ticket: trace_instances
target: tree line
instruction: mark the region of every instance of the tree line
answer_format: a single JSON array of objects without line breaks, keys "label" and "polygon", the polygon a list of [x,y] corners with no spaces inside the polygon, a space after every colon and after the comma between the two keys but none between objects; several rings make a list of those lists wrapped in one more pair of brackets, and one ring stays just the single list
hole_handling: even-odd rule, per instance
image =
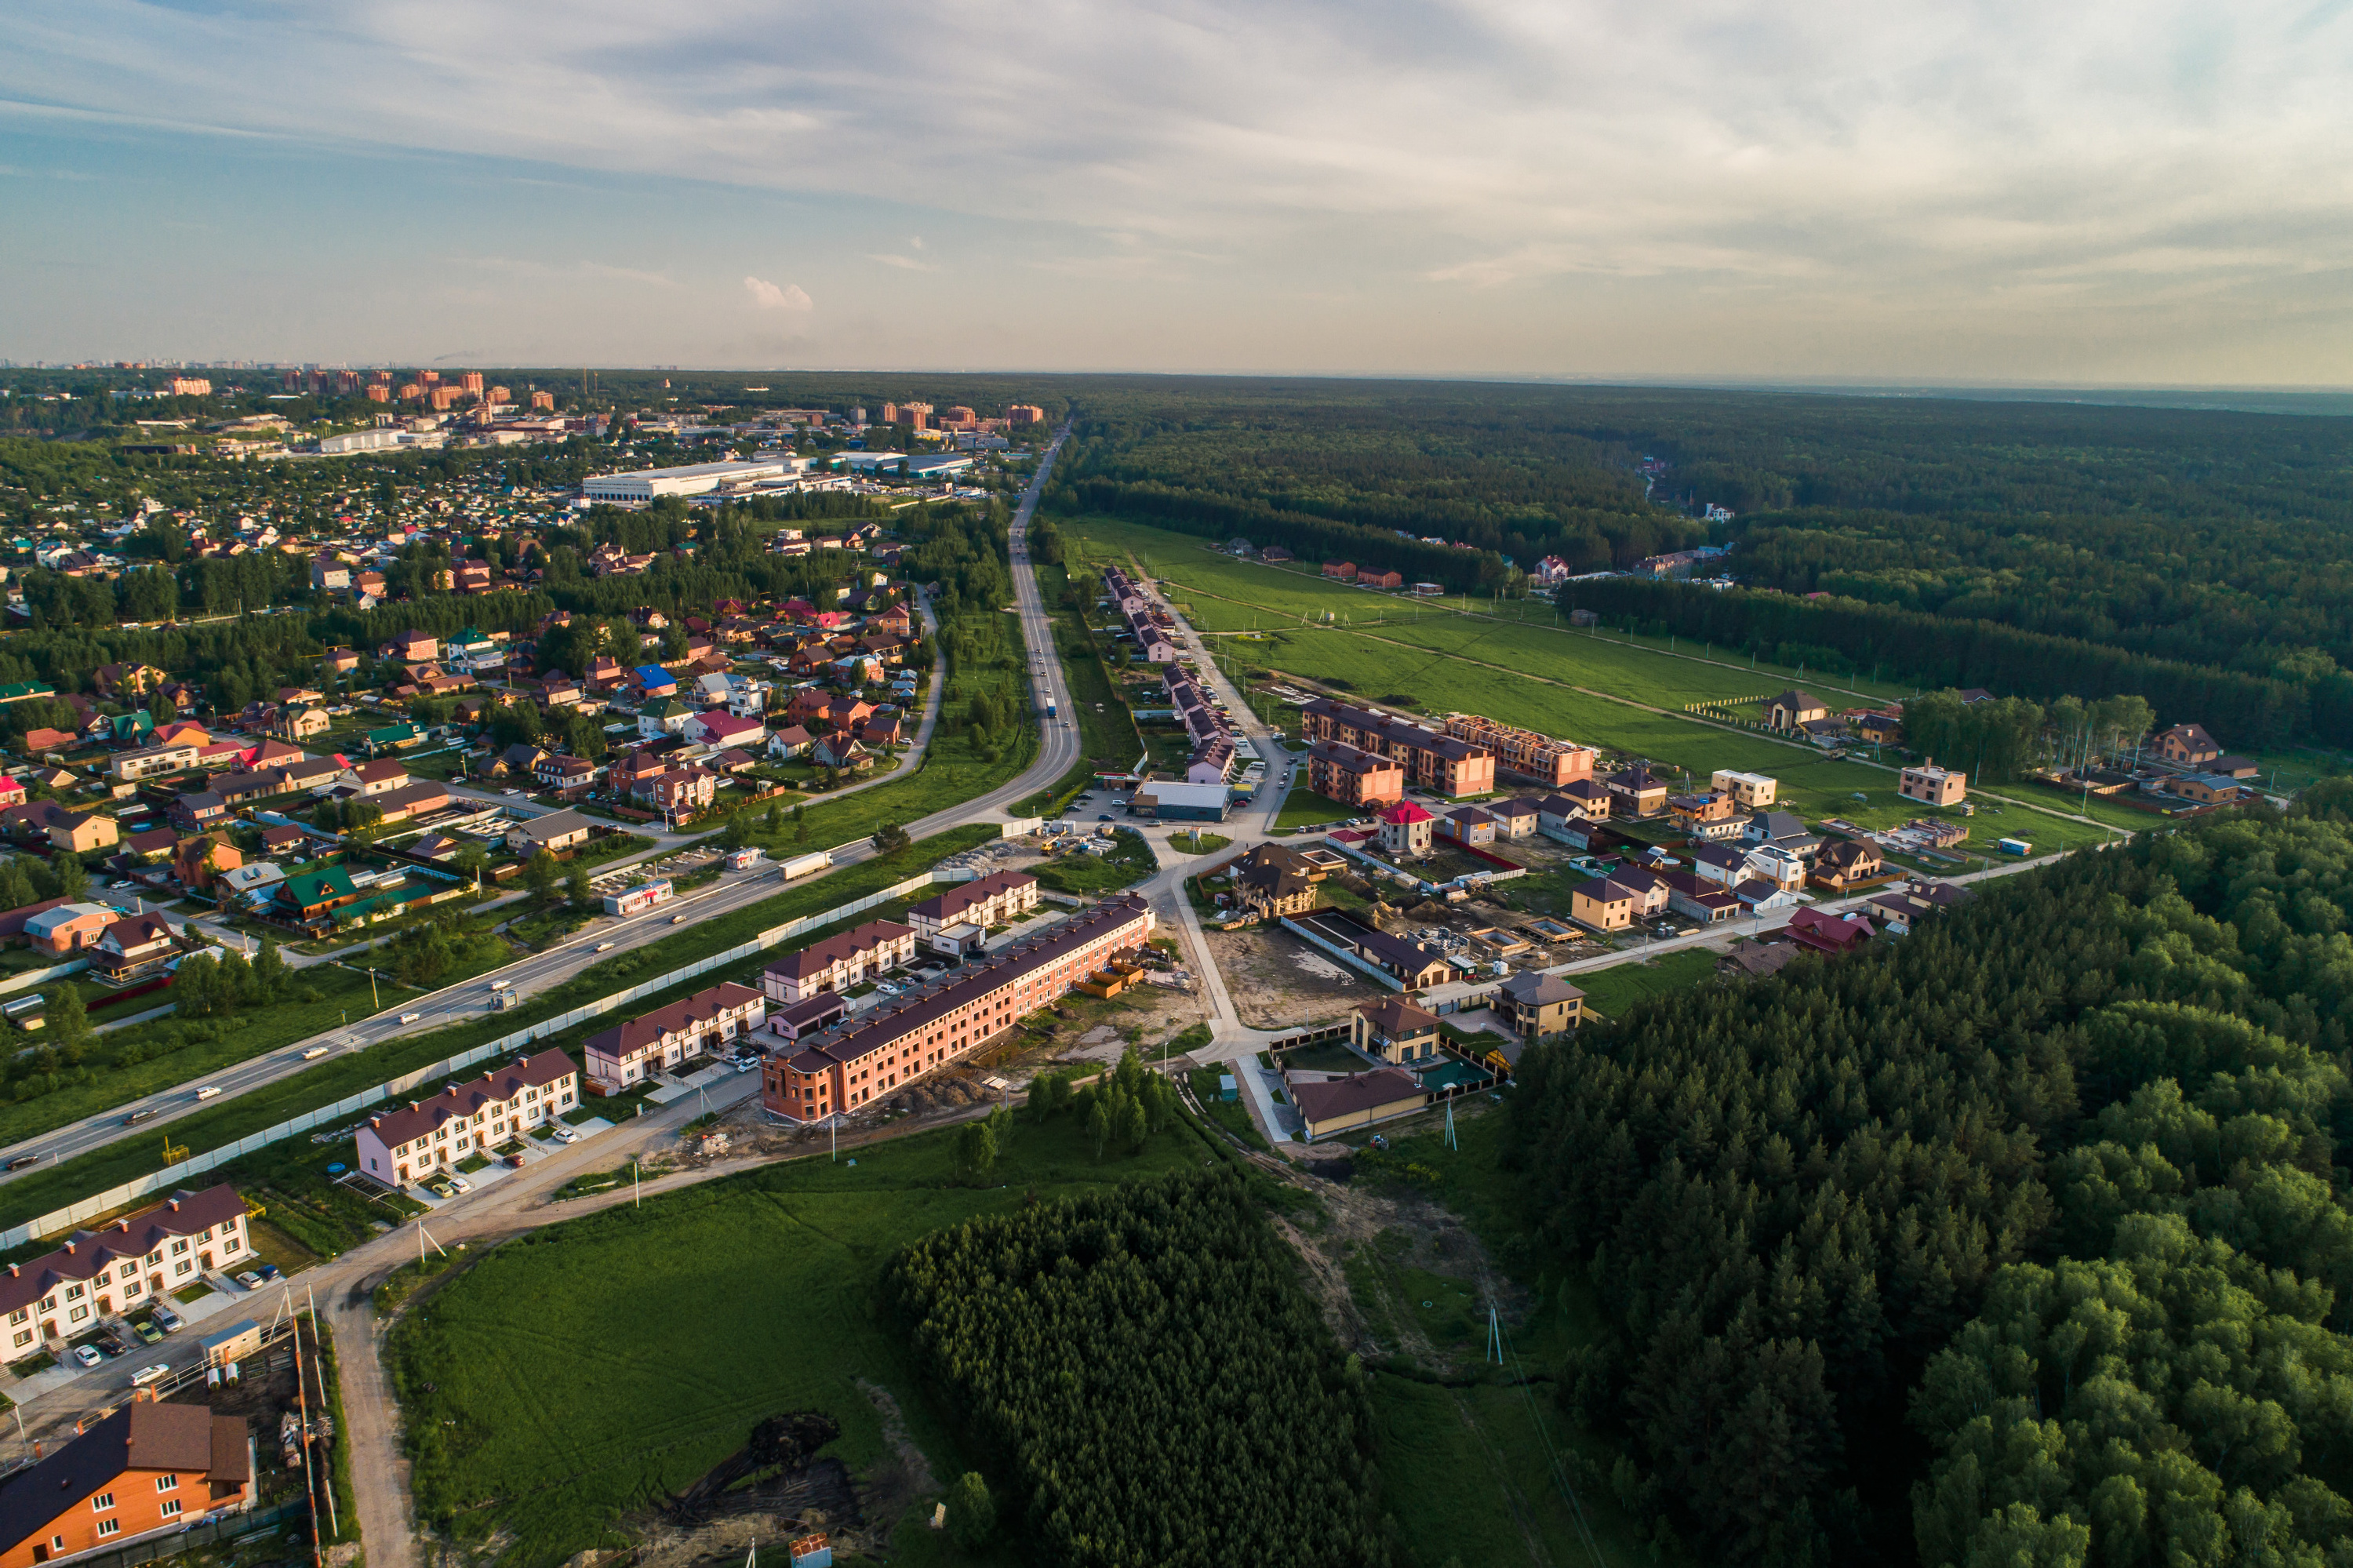
[{"label": "tree line", "polygon": [[1641,1002],[1616,1023],[1530,1051],[1512,1111],[1515,1155],[1547,1235],[1588,1269],[1607,1326],[1560,1368],[1563,1403],[1626,1450],[1613,1481],[1623,1503],[1666,1542],[1707,1560],[1747,1564],[1904,1559],[1942,1563],[2337,1563],[2353,1549],[2353,1226],[2345,1181],[2353,1110],[2345,1066],[2353,986],[2353,788],[2327,784],[2294,817],[2252,812],[1978,885],[1971,903],[1844,959],[1801,959],[1768,981],[1714,986]]},{"label": "tree line", "polygon": [[1018,1530],[1033,1561],[1071,1565],[1185,1565],[1271,1560],[1302,1564],[1376,1564],[1388,1560],[1374,1518],[1373,1421],[1365,1376],[1338,1349],[1297,1280],[1297,1266],[1233,1172],[1204,1169],[969,1222],[923,1237],[894,1260],[883,1285],[924,1376],[941,1387],[992,1468],[997,1517]]}]

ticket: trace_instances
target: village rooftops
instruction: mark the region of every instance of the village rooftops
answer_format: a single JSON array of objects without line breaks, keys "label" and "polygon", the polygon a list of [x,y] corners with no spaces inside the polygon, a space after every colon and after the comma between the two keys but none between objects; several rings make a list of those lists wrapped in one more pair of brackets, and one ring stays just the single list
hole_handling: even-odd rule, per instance
[{"label": "village rooftops", "polygon": [[241,1416],[216,1415],[208,1406],[137,1400],[114,1412],[40,1461],[0,1481],[0,1553],[12,1553],[59,1520],[60,1511],[104,1491],[120,1478],[159,1471],[190,1478],[187,1510],[174,1524],[190,1523],[253,1479],[247,1422]]}]

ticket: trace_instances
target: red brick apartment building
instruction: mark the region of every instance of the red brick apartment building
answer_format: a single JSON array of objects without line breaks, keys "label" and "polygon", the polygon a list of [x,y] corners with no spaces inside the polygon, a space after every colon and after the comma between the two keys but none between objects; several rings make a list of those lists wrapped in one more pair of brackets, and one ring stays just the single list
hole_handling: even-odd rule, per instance
[{"label": "red brick apartment building", "polygon": [[27,1262],[10,1265],[0,1281],[0,1313],[5,1313],[9,1361],[29,1355],[39,1340],[62,1341],[85,1332],[106,1316],[125,1312],[194,1282],[201,1273],[225,1268],[250,1255],[245,1201],[225,1182],[199,1192],[177,1192],[163,1203],[121,1217],[97,1231],[77,1231],[59,1249]]},{"label": "red brick apartment building", "polygon": [[1304,736],[1310,741],[1335,741],[1399,762],[1412,784],[1456,798],[1492,793],[1495,788],[1495,754],[1480,746],[1393,715],[1318,697],[1303,706]]},{"label": "red brick apartment building", "polygon": [[803,1123],[858,1107],[997,1037],[1026,1014],[1057,1000],[1113,958],[1143,948],[1155,927],[1154,915],[1144,900],[1132,895],[1104,901],[1034,938],[968,964],[933,988],[867,1011],[835,1028],[802,1038],[799,1052],[768,1059],[763,1065],[763,1106],[775,1115]]},{"label": "red brick apartment building", "polygon": [[1502,725],[1482,715],[1451,712],[1445,717],[1444,732],[1494,754],[1500,768],[1535,779],[1555,790],[1575,780],[1592,778],[1597,753],[1594,748],[1554,738],[1532,730]]},{"label": "red brick apartment building", "polygon": [[0,1480],[0,1568],[24,1568],[120,1547],[163,1531],[177,1531],[206,1519],[248,1510],[255,1498],[247,1421],[191,1404],[161,1404],[142,1399],[121,1408],[41,1461]]}]

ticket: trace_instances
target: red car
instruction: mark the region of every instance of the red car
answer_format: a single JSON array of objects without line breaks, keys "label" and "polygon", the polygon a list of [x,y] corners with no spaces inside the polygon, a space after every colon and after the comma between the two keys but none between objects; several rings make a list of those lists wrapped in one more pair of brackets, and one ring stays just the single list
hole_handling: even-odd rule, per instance
[{"label": "red car", "polygon": [[504,1163],[511,1168],[522,1168],[525,1162],[523,1154],[519,1153],[504,1156]]}]

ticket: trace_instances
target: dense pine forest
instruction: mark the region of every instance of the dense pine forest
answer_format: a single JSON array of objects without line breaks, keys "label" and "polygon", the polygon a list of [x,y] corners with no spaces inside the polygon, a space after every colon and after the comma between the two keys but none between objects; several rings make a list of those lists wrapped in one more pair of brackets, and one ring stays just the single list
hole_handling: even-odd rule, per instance
[{"label": "dense pine forest", "polygon": [[1514,1110],[1518,1155],[1546,1230],[1589,1270],[1609,1331],[1561,1369],[1563,1402],[1625,1448],[1614,1484],[1630,1509],[1702,1561],[1762,1564],[1917,1559],[1929,1564],[2353,1562],[2353,1158],[2346,1007],[2353,996],[2353,789],[2322,784],[2295,816],[2226,819],[1979,885],[1975,900],[1905,938],[1839,960],[1803,959],[1769,981],[1709,987],[1639,1004],[1616,1024],[1530,1054]]},{"label": "dense pine forest", "polygon": [[1388,1561],[1372,1513],[1371,1411],[1364,1375],[1338,1349],[1299,1282],[1297,1260],[1275,1236],[1238,1175],[1207,1170],[973,1222],[923,1237],[896,1262],[885,1287],[911,1330],[916,1355],[999,1472],[988,1478],[1012,1499],[998,1510],[1028,1543],[1023,1561],[1103,1568],[1173,1568],[1239,1563],[1353,1565]]}]

